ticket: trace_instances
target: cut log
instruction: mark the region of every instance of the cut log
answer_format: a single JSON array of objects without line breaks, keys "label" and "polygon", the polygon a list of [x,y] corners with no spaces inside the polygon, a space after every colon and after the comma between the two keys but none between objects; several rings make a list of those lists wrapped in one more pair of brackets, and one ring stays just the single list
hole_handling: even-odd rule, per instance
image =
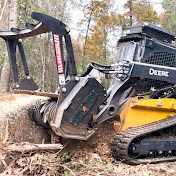
[{"label": "cut log", "polygon": [[27,142],[39,144],[44,143],[49,143],[50,141],[50,136],[44,128],[36,125],[28,116],[28,112],[27,111],[31,106],[36,104],[38,102],[45,102],[49,99],[46,97],[36,96],[32,95],[16,94],[8,94],[6,95],[0,95],[0,141],[7,141],[7,135],[8,137],[8,141],[11,142],[16,143]]}]

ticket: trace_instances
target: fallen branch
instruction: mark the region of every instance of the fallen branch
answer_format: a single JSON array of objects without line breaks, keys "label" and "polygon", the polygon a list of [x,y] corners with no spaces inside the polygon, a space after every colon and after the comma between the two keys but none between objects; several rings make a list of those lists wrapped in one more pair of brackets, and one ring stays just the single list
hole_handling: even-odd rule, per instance
[{"label": "fallen branch", "polygon": [[63,145],[61,144],[14,144],[10,145],[6,147],[5,147],[2,149],[6,152],[18,152],[23,153],[35,151],[44,150],[59,150],[63,148]]}]

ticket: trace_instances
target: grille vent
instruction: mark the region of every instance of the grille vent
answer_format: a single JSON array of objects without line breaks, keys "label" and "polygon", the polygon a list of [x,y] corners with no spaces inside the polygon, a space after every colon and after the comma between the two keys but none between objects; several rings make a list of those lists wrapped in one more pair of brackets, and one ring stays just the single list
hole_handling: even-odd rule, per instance
[{"label": "grille vent", "polygon": [[[164,51],[155,51],[148,57],[142,62],[152,64],[159,65],[172,67],[176,67],[176,53],[172,52]],[[137,84],[136,93],[139,94],[150,91],[151,87],[155,87],[153,88],[158,89],[166,87],[170,85],[172,85],[165,82],[153,80],[146,79],[142,81],[141,81]]]},{"label": "grille vent", "polygon": [[144,62],[146,63],[160,65],[172,67],[175,67],[176,65],[176,54],[174,53],[169,53],[166,51],[157,51],[155,52],[147,58]]}]

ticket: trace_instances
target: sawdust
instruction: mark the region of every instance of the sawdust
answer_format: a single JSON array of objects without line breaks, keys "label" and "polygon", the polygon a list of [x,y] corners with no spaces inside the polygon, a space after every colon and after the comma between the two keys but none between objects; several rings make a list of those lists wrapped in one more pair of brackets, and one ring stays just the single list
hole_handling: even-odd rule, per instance
[{"label": "sawdust", "polygon": [[35,105],[36,102],[42,102],[47,100],[47,98],[45,97],[27,95],[17,94],[7,94],[0,97],[0,141],[1,139],[1,142],[6,134],[6,130],[8,126],[9,140],[9,141],[14,142],[24,142],[22,141],[28,142],[41,143],[44,138],[48,138],[47,133],[40,127],[30,120],[28,116],[27,111],[31,105]]},{"label": "sawdust", "polygon": [[75,165],[79,166],[77,169],[73,168],[75,175],[88,175],[95,176],[99,175],[108,176],[144,176],[170,176],[175,174],[176,172],[176,162],[171,162],[156,164],[150,164],[133,166],[129,165],[126,164],[121,161],[118,161],[113,158],[110,153],[110,143],[114,136],[115,136],[115,132],[113,128],[113,120],[112,120],[102,124],[98,126],[97,133],[88,141],[70,141],[70,142],[67,147],[65,147],[64,152],[71,152],[74,157],[73,156],[72,162],[76,164]]},{"label": "sawdust", "polygon": [[14,160],[1,175],[3,176],[8,175],[57,175],[64,175],[87,176],[95,176],[99,175],[104,176],[150,176],[168,176],[175,175],[176,171],[176,162],[171,162],[156,164],[151,164],[132,166],[125,164],[122,162],[114,160],[111,156],[109,146],[111,141],[115,134],[113,127],[113,121],[109,121],[100,125],[97,130],[97,132],[89,141],[68,140],[64,149],[55,153],[50,152],[34,153],[28,155],[18,156],[18,158],[14,158]]},{"label": "sawdust", "polygon": [[0,121],[3,118],[7,117],[5,116],[10,116],[14,114],[20,113],[21,110],[29,108],[29,106],[30,106],[37,101],[44,100],[48,99],[45,97],[35,96],[19,94],[7,94],[5,95],[0,97]]}]

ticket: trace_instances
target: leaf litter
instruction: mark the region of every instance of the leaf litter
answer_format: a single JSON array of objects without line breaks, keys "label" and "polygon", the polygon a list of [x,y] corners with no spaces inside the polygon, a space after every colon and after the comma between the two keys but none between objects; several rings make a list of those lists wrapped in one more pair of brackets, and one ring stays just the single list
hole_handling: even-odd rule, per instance
[{"label": "leaf litter", "polygon": [[[16,176],[29,175],[27,176],[40,175],[45,176],[49,175],[58,176],[56,175],[96,176],[100,175],[103,176],[134,176],[166,176],[175,175],[176,171],[176,162],[169,162],[157,164],[149,164],[133,166],[125,164],[121,161],[114,160],[114,159],[111,155],[109,146],[111,141],[115,135],[115,132],[113,128],[113,120],[110,120],[101,124],[97,126],[96,133],[87,141],[72,140],[62,139],[61,142],[65,144],[64,149],[56,151],[44,151],[30,152],[26,154],[12,154],[9,156],[4,156],[12,159],[11,160],[10,163],[5,165],[4,170],[1,170],[1,176]],[[16,98],[16,95],[11,97],[7,96],[9,98],[0,98],[0,114],[2,114],[1,100],[6,102],[6,109],[10,106],[14,108],[14,105],[9,103],[14,101],[17,97],[24,101],[26,100],[26,96],[18,95]],[[5,110],[5,114],[8,114],[10,112]],[[1,144],[1,150],[3,150],[3,146]],[[22,107],[15,105],[19,108]]]}]

